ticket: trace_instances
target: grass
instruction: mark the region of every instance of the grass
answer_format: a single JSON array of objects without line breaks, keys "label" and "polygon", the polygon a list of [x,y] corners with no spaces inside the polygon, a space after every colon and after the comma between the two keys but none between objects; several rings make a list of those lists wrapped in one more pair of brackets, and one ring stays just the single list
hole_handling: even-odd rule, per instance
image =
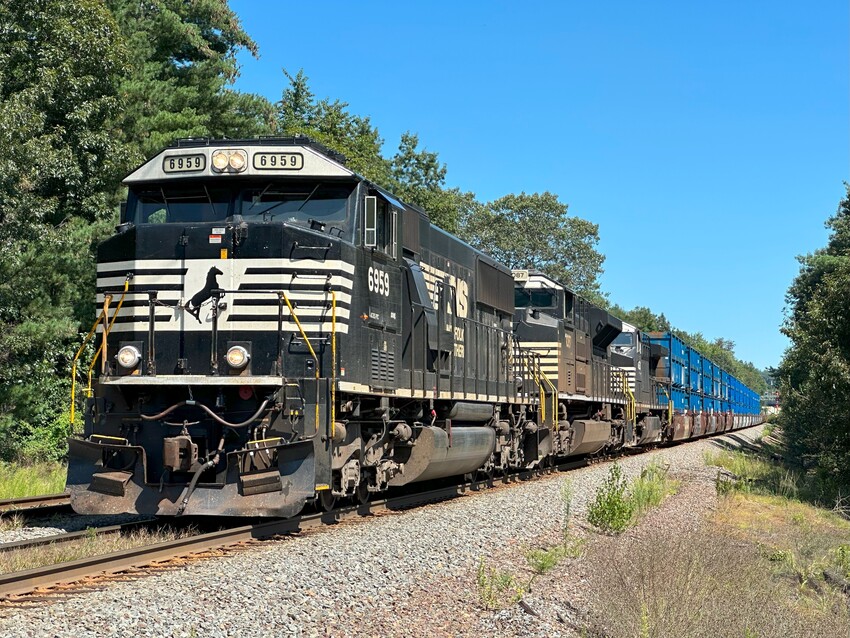
[{"label": "grass", "polygon": [[793,638],[811,637],[846,638],[850,619],[846,596],[834,589],[822,587],[817,591],[809,587],[802,595],[799,580],[777,573],[777,566],[756,542],[729,535],[723,526],[709,521],[702,529],[684,535],[678,530],[659,530],[657,534],[634,538],[599,537],[588,554],[591,578],[586,589],[592,597],[600,627],[591,627],[591,634],[616,638],[685,636],[689,638],[716,637],[764,638],[778,636]]},{"label": "grass", "polygon": [[195,533],[192,529],[151,531],[145,530],[137,530],[125,535],[113,534],[101,536],[96,535],[94,528],[90,528],[90,533],[76,544],[48,545],[0,553],[0,573],[11,573],[37,567],[71,561],[83,558],[190,536]]},{"label": "grass", "polygon": [[679,483],[668,476],[668,469],[657,462],[653,462],[642,469],[641,473],[630,485],[622,475],[622,468],[616,463],[611,466],[608,476],[603,484],[597,491],[593,502],[589,505],[587,518],[590,523],[605,532],[618,534],[638,522],[648,510],[660,504],[666,496],[678,491]]},{"label": "grass", "polygon": [[504,571],[488,567],[482,557],[479,564],[476,576],[476,581],[480,600],[485,608],[491,610],[504,608],[517,603],[527,591],[528,584],[522,584],[510,571]]},{"label": "grass", "polygon": [[64,491],[67,468],[65,464],[57,462],[45,462],[25,465],[13,463],[0,462],[0,499],[7,499],[58,493]]},{"label": "grass", "polygon": [[546,573],[555,567],[563,560],[567,558],[580,558],[584,552],[585,540],[582,538],[568,533],[564,535],[563,542],[548,548],[537,548],[525,551],[525,557],[529,566],[535,574],[541,575]]},{"label": "grass", "polygon": [[799,501],[778,496],[738,492],[731,494],[722,500],[716,516],[717,522],[724,527],[729,535],[757,545],[775,574],[798,586],[802,595],[816,597],[827,589],[825,572],[830,571],[850,580],[850,521],[830,511]]}]

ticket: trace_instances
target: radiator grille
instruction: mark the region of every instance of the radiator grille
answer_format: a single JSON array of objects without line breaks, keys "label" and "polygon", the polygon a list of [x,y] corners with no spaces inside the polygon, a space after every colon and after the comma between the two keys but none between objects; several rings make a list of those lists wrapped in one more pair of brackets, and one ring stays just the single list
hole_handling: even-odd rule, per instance
[{"label": "radiator grille", "polygon": [[386,351],[376,348],[371,348],[371,384],[373,387],[394,388],[396,384],[395,356],[393,352]]}]

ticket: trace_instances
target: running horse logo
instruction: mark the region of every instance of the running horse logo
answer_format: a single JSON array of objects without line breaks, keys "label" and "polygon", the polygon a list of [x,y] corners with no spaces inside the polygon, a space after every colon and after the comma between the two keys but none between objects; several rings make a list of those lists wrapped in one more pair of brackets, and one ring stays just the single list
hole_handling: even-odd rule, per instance
[{"label": "running horse logo", "polygon": [[184,308],[201,323],[203,323],[199,317],[201,306],[212,297],[212,290],[219,288],[217,277],[224,273],[213,265],[207,273],[205,285],[202,289],[192,296],[188,303],[184,305]]}]

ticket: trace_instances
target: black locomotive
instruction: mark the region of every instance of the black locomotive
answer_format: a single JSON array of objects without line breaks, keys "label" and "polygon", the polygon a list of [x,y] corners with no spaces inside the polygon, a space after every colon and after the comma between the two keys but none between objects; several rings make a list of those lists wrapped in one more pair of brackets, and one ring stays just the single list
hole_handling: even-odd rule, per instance
[{"label": "black locomotive", "polygon": [[[99,303],[97,378],[86,395],[83,435],[71,437],[68,483],[74,509],[81,513],[131,512],[166,515],[294,516],[310,501],[329,508],[339,496],[364,501],[372,493],[419,481],[480,472],[489,475],[545,464],[557,456],[580,455],[677,438],[671,401],[664,402],[663,345],[627,349],[611,345],[624,333],[622,322],[539,273],[511,270],[431,224],[426,211],[407,204],[345,167],[343,158],[307,138],[299,137],[236,141],[184,140],[156,156],[124,179],[130,192],[116,233],[98,248],[97,294]],[[717,421],[716,430],[755,422],[755,413],[746,419]]]}]

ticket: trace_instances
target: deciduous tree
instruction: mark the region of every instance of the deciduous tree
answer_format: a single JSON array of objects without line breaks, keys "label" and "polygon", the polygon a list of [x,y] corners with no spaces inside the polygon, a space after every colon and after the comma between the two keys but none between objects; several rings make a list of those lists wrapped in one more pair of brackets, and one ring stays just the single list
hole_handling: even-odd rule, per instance
[{"label": "deciduous tree", "polygon": [[845,197],[840,203],[837,213],[826,222],[831,232],[827,247],[800,258],[801,270],[787,293],[788,312],[783,331],[792,341],[779,368],[782,414],[781,421],[789,447],[794,457],[806,466],[816,469],[826,490],[837,493],[850,487],[847,470],[850,466],[850,300],[850,184]]},{"label": "deciduous tree", "polygon": [[579,293],[593,293],[599,290],[598,278],[602,271],[604,257],[596,248],[599,240],[598,225],[568,214],[568,207],[554,194],[549,192],[529,194],[508,195],[472,211],[463,221],[462,232],[466,240],[512,268],[525,268],[541,270]]}]

